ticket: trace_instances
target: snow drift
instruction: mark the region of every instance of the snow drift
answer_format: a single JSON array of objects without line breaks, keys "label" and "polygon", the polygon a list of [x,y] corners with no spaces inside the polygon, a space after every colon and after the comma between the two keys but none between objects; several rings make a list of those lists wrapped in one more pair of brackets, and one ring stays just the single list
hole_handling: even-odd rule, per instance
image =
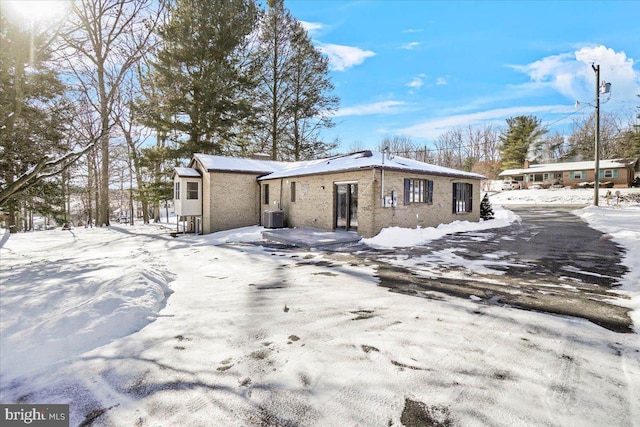
[{"label": "snow drift", "polygon": [[395,227],[389,227],[384,229],[377,235],[369,239],[363,239],[363,243],[373,247],[380,248],[409,247],[422,245],[428,242],[442,237],[448,234],[452,234],[460,232],[477,231],[495,228],[505,227],[518,220],[518,216],[511,211],[499,207],[494,209],[495,217],[493,220],[476,222],[462,221],[457,221],[447,224],[441,224],[437,227],[420,228],[414,229]]}]

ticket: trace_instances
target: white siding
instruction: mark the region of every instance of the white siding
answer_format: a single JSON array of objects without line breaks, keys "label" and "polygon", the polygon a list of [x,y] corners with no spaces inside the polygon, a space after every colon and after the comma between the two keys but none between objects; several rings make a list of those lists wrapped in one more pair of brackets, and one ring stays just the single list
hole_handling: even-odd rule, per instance
[{"label": "white siding", "polygon": [[[202,216],[202,179],[193,177],[181,177],[177,175],[174,178],[174,202],[176,215],[183,216]],[[197,183],[198,189],[197,199],[188,199],[188,183]],[[176,183],[179,183],[179,198],[176,198]]]}]

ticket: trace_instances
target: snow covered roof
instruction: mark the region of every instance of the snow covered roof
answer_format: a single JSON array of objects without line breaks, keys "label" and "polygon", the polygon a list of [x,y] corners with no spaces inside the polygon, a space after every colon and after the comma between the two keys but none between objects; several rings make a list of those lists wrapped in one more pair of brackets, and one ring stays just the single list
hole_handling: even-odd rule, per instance
[{"label": "snow covered roof", "polygon": [[354,153],[317,160],[287,163],[280,165],[280,169],[260,178],[260,180],[289,177],[322,174],[363,169],[379,168],[383,167],[388,170],[399,170],[438,175],[454,176],[458,177],[476,179],[484,179],[485,177],[479,174],[466,172],[454,169],[433,165],[418,161],[395,156],[391,158],[385,156],[384,160],[381,152],[362,151]]},{"label": "snow covered roof", "polygon": [[174,170],[174,174],[179,176],[180,177],[196,177],[201,178],[200,172],[196,169],[192,168],[180,167],[175,167]]},{"label": "snow covered roof", "polygon": [[525,173],[526,169],[507,169],[500,173],[498,176],[508,176],[521,175]]},{"label": "snow covered roof", "polygon": [[193,157],[198,160],[203,167],[210,171],[249,172],[247,173],[268,174],[280,170],[286,163],[266,160],[251,159],[230,157],[202,154],[197,152]]},{"label": "snow covered roof", "polygon": [[[220,171],[254,173],[262,176],[258,179],[269,179],[329,173],[363,169],[378,168],[383,167],[388,170],[400,170],[473,179],[485,179],[482,175],[434,165],[400,157],[384,158],[380,152],[363,151],[354,153],[315,160],[291,162],[281,162],[266,160],[238,158],[201,154],[195,154],[193,158],[209,171]],[[183,170],[196,170],[189,168],[175,168]]]},{"label": "snow covered roof", "polygon": [[[521,175],[527,173],[532,173],[555,172],[565,171],[588,170],[595,169],[595,161],[582,161],[580,162],[568,162],[530,165],[529,168],[517,169],[509,169],[500,173],[499,176],[506,176]],[[600,169],[612,169],[633,167],[638,160],[639,159],[612,159],[608,160],[600,160],[599,165]]]}]

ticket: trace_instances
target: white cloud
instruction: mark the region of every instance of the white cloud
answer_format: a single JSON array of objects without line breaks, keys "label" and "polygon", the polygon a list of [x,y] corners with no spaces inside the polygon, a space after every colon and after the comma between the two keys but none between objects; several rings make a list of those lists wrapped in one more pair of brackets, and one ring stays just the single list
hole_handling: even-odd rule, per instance
[{"label": "white cloud", "polygon": [[415,125],[397,131],[397,133],[417,138],[425,138],[431,140],[435,140],[439,136],[451,129],[465,126],[480,124],[490,124],[501,126],[505,124],[505,119],[509,117],[520,115],[529,115],[537,113],[560,114],[565,114],[573,111],[573,106],[563,105],[548,105],[546,106],[525,106],[502,108],[466,114],[454,115],[443,117],[429,119]]},{"label": "white cloud", "polygon": [[372,51],[361,49],[357,47],[348,46],[318,42],[317,45],[318,49],[328,56],[331,69],[337,71],[343,71],[356,65],[363,63],[365,59],[376,55],[376,53]]},{"label": "white cloud", "polygon": [[423,29],[408,29],[403,31],[405,33],[418,33],[423,31]]},{"label": "white cloud", "polygon": [[311,35],[316,35],[318,32],[324,28],[324,25],[320,23],[313,22],[299,21],[303,28]]},{"label": "white cloud", "polygon": [[448,81],[443,77],[438,77],[436,80],[436,85],[447,85],[448,83]]},{"label": "white cloud", "polygon": [[398,113],[396,107],[406,104],[404,102],[391,100],[389,101],[383,101],[370,104],[363,104],[351,107],[341,108],[334,115],[335,117],[346,116],[360,116],[364,115],[387,114],[393,114]]},{"label": "white cloud", "polygon": [[419,88],[423,86],[424,84],[424,83],[421,77],[416,77],[410,82],[405,86],[407,86],[413,88]]},{"label": "white cloud", "polygon": [[612,100],[619,101],[627,101],[633,99],[640,89],[640,71],[634,69],[635,62],[623,52],[619,52],[601,45],[583,47],[573,52],[549,56],[529,64],[521,66],[516,65],[511,67],[526,74],[527,74],[535,85],[541,88],[550,87],[570,100],[591,101],[595,95],[595,74],[591,64],[600,65],[600,80],[612,83]]},{"label": "white cloud", "polygon": [[412,50],[423,43],[419,42],[411,42],[407,44],[402,46],[401,45],[401,49],[410,50]]}]

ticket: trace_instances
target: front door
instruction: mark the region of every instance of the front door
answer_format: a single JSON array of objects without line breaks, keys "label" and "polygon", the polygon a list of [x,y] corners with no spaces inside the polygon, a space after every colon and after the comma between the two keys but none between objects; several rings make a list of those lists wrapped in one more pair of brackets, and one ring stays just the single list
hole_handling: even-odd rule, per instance
[{"label": "front door", "polygon": [[336,229],[349,230],[356,230],[358,225],[357,212],[357,193],[358,187],[356,183],[350,184],[335,184],[336,204],[335,221],[336,225]]}]

